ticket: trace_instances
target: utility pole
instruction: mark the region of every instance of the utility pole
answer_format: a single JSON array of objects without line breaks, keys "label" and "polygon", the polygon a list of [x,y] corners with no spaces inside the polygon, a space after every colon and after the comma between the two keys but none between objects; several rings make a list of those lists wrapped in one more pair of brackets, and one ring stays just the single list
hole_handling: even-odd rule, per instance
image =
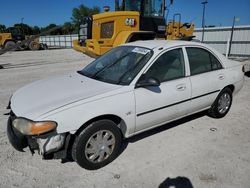
[{"label": "utility pole", "polygon": [[204,37],[205,23],[205,10],[206,4],[209,2],[206,0],[200,4],[203,4],[203,13],[202,22],[202,26],[203,30],[202,31],[202,42],[204,42]]},{"label": "utility pole", "polygon": [[239,21],[239,18],[236,18],[234,15],[233,21],[233,25],[232,26],[230,39],[229,46],[228,56],[230,56],[232,43],[234,30],[236,20],[237,21]]},{"label": "utility pole", "polygon": [[24,32],[23,22],[24,18],[22,16],[21,21],[20,28],[22,32],[23,34]]}]

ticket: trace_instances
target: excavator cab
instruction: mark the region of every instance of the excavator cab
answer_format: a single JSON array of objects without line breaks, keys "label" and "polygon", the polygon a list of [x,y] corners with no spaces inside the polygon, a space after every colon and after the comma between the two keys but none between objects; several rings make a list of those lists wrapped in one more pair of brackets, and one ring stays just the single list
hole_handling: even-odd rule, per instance
[{"label": "excavator cab", "polygon": [[141,13],[142,15],[147,16],[160,17],[164,17],[165,7],[165,0],[121,0],[123,1],[116,0],[115,3],[115,11],[137,11]]},{"label": "excavator cab", "polygon": [[121,6],[117,5],[117,3],[120,1],[116,1],[116,6],[116,7],[120,7],[120,11],[138,11],[140,14],[140,31],[150,31],[155,32],[157,38],[164,38],[165,36],[166,28],[165,11],[166,7],[165,4],[165,0],[122,0],[121,2]]},{"label": "excavator cab", "polygon": [[7,34],[8,33],[11,33],[12,39],[13,41],[18,42],[16,41],[21,41],[25,40],[25,36],[22,31],[21,29],[14,27],[10,27],[6,29]]}]

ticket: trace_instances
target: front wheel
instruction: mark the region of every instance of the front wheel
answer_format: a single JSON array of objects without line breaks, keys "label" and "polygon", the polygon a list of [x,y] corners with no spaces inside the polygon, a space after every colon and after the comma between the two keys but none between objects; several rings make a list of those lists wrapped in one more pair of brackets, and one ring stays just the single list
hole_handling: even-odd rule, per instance
[{"label": "front wheel", "polygon": [[121,138],[121,131],[113,121],[109,120],[99,120],[91,124],[80,133],[77,137],[73,145],[72,151],[72,155],[75,161],[82,167],[89,170],[93,170],[98,169],[108,164],[114,160],[118,156],[121,144],[122,139]]},{"label": "front wheel", "polygon": [[17,49],[13,47],[17,44],[13,41],[7,41],[5,45],[4,44],[4,49],[11,50],[9,51],[14,51]]},{"label": "front wheel", "polygon": [[212,106],[208,111],[209,115],[215,118],[221,118],[225,116],[229,111],[232,103],[232,93],[231,89],[227,88],[226,88],[222,90],[216,99]]}]

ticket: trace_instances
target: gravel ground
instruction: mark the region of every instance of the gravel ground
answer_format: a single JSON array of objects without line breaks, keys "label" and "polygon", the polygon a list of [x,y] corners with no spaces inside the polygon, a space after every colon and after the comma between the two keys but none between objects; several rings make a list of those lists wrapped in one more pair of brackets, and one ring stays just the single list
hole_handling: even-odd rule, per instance
[{"label": "gravel ground", "polygon": [[97,171],[88,171],[80,167],[74,162],[63,163],[59,160],[42,161],[41,156],[35,154],[33,157],[28,150],[22,153],[17,151],[9,144],[6,133],[6,125],[7,117],[1,114],[7,112],[5,108],[8,102],[10,95],[19,88],[33,81],[41,79],[52,75],[70,72],[80,69],[92,60],[91,59],[70,49],[65,50],[59,50],[15,52],[5,54],[0,57],[0,65],[3,65],[4,69],[0,69],[0,187],[77,187],[84,187],[88,188],[95,187],[117,187],[132,188],[136,187],[185,188],[233,188],[237,187],[244,188],[249,188],[250,184],[250,125],[249,121],[250,109],[250,79],[246,77],[246,81],[243,88],[238,95],[235,96],[231,110],[225,118],[221,119],[213,119],[202,113],[197,114],[173,123],[171,123],[129,139],[125,149],[117,159],[107,166]]}]

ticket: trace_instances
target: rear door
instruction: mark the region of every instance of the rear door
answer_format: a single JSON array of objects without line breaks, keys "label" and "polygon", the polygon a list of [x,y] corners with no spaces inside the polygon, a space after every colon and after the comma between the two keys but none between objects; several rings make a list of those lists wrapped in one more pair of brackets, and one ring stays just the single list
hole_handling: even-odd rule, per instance
[{"label": "rear door", "polygon": [[212,105],[218,94],[225,84],[225,76],[224,71],[222,65],[216,56],[210,51],[206,49],[198,47],[186,47],[186,51],[189,63],[190,73],[190,78],[192,85],[192,111],[196,111],[201,110],[208,107]]}]

